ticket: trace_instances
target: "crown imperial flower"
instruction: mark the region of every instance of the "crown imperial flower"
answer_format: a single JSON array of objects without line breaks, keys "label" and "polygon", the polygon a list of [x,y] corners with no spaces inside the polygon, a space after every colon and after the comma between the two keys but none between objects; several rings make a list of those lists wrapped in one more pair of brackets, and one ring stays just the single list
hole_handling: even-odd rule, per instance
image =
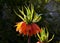
[{"label": "crown imperial flower", "polygon": [[31,4],[31,9],[28,8],[30,7],[25,7],[26,11],[26,15],[23,10],[23,8],[21,11],[18,7],[19,12],[23,15],[23,17],[20,15],[14,10],[15,14],[20,17],[23,21],[22,22],[18,22],[16,25],[16,31],[17,31],[21,34],[27,35],[30,36],[34,35],[40,32],[40,27],[35,23],[39,21],[40,21],[41,17],[41,15],[36,13],[34,10],[33,4],[32,6]]}]

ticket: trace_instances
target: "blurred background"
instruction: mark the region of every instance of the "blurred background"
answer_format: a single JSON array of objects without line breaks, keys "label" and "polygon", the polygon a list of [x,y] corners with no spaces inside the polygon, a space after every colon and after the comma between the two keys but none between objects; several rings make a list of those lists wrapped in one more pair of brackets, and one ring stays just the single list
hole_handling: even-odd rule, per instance
[{"label": "blurred background", "polygon": [[[36,23],[40,26],[47,26],[50,34],[49,37],[49,38],[53,35],[51,34],[55,34],[55,35],[54,39],[49,43],[60,43],[60,0],[0,0],[0,43],[27,43],[27,39],[28,37],[27,36],[19,35],[18,31],[17,33],[14,26],[16,23],[17,22],[21,21],[21,19],[17,16],[16,15],[13,10],[14,8],[17,12],[17,8],[18,6],[21,10],[22,6],[30,6],[30,4],[33,4],[34,6],[35,11],[39,14],[42,14],[42,18],[40,22]],[[32,36],[31,39],[31,43],[36,43],[37,39],[36,38]]]}]

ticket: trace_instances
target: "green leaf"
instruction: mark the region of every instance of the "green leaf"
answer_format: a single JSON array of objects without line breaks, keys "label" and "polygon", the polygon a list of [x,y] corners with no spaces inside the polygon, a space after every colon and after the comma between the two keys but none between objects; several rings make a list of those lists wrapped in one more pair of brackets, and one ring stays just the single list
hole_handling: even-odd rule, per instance
[{"label": "green leaf", "polygon": [[39,22],[41,19],[41,15],[43,14],[37,14],[35,11],[34,13],[34,17],[32,22]]},{"label": "green leaf", "polygon": [[40,32],[41,36],[45,36],[46,35],[45,32],[45,28],[42,28],[42,32],[41,33]]},{"label": "green leaf", "polygon": [[20,15],[14,10],[15,14],[19,17],[24,21],[24,18]]},{"label": "green leaf", "polygon": [[34,7],[31,3],[31,21],[33,19]]},{"label": "green leaf", "polygon": [[41,38],[39,34],[37,32],[37,35],[40,41]]},{"label": "green leaf", "polygon": [[39,22],[41,20],[41,16],[40,14],[36,21],[37,22]]},{"label": "green leaf", "polygon": [[49,42],[53,40],[54,36],[54,33],[52,37],[50,40],[47,41]]},{"label": "green leaf", "polygon": [[47,38],[49,37],[49,33],[47,29],[46,27],[47,35],[46,34]]},{"label": "green leaf", "polygon": [[27,16],[28,20],[31,20],[31,12],[28,6],[26,9],[26,6],[25,8],[27,12]]},{"label": "green leaf", "polygon": [[19,12],[24,16],[25,19],[26,15],[24,13],[23,8],[22,7],[22,12],[18,7]]},{"label": "green leaf", "polygon": [[32,22],[36,22],[36,20],[37,20],[39,15],[35,12],[34,13],[34,17]]}]

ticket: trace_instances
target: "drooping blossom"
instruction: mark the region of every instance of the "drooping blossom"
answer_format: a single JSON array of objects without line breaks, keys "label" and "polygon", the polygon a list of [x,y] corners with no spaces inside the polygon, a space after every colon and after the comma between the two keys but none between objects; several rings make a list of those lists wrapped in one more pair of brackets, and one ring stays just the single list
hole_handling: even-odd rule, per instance
[{"label": "drooping blossom", "polygon": [[34,23],[30,24],[26,24],[26,23],[22,21],[22,22],[17,23],[16,26],[16,31],[17,31],[21,34],[27,35],[30,36],[35,35],[40,32],[40,27],[36,24]]}]

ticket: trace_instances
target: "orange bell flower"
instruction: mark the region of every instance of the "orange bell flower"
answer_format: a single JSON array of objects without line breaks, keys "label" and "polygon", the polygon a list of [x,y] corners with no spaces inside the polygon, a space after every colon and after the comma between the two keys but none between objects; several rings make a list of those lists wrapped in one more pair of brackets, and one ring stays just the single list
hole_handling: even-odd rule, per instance
[{"label": "orange bell flower", "polygon": [[26,24],[26,23],[22,21],[22,22],[17,23],[16,26],[16,31],[17,31],[21,34],[27,35],[30,36],[34,35],[40,32],[40,29],[38,25],[34,23],[30,24]]}]

